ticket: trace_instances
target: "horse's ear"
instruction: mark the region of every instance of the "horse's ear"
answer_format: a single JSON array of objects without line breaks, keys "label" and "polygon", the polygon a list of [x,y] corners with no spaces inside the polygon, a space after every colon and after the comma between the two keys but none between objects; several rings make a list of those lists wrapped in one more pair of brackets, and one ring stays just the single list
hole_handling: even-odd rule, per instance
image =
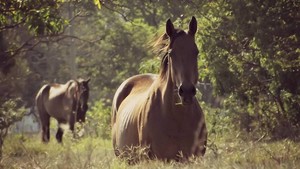
[{"label": "horse's ear", "polygon": [[87,83],[90,81],[90,78],[89,77],[88,79],[84,81]]},{"label": "horse's ear", "polygon": [[166,32],[169,37],[173,37],[171,36],[173,35],[175,31],[174,26],[171,20],[169,18],[166,23]]},{"label": "horse's ear", "polygon": [[197,21],[195,17],[193,16],[189,24],[189,28],[188,33],[190,35],[195,36],[195,35],[197,31]]}]

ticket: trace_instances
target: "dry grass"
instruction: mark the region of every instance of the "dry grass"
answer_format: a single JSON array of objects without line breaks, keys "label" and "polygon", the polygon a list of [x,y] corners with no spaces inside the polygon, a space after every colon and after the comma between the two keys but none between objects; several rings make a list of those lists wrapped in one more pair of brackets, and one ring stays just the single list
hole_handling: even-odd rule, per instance
[{"label": "dry grass", "polygon": [[290,169],[295,168],[299,168],[300,164],[300,144],[289,140],[273,142],[253,141],[246,141],[236,138],[221,138],[210,141],[206,155],[202,158],[194,158],[189,161],[184,163],[170,162],[169,163],[156,160],[152,161],[145,160],[133,165],[128,165],[126,161],[116,158],[113,152],[110,141],[97,138],[85,138],[78,140],[74,140],[70,137],[66,137],[63,145],[59,144],[53,139],[47,144],[41,144],[39,136],[35,135],[27,136],[20,136],[12,135],[6,138],[4,149],[4,157],[1,162],[1,167],[7,169],[23,168],[54,169],[63,169],[114,168],[118,169],[127,168],[164,168],[192,169],[195,168],[271,168],[286,168]]}]

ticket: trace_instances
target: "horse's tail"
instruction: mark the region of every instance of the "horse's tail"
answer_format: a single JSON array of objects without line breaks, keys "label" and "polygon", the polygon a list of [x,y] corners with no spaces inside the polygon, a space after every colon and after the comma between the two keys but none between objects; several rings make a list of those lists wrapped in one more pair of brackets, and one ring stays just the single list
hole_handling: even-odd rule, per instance
[{"label": "horse's tail", "polygon": [[37,110],[36,103],[35,101],[30,109],[29,113],[25,115],[29,116],[32,115],[33,115],[36,121],[37,120],[39,119],[39,116],[36,111]]},{"label": "horse's tail", "polygon": [[40,116],[44,113],[48,113],[47,112],[44,105],[43,100],[43,98],[44,96],[49,94],[49,91],[51,86],[47,84],[48,85],[44,85],[39,91],[36,96],[35,101],[35,105],[38,112],[39,117]]}]

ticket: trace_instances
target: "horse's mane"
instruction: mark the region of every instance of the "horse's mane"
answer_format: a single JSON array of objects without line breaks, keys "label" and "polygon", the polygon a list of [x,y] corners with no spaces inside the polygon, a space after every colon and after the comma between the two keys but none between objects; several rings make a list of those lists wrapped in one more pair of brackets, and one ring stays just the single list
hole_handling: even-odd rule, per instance
[{"label": "horse's mane", "polygon": [[168,63],[167,54],[170,47],[171,49],[172,45],[172,44],[176,38],[184,34],[186,34],[185,31],[184,31],[180,29],[175,29],[175,33],[170,39],[169,37],[166,33],[162,34],[159,38],[152,43],[153,50],[156,55],[160,57],[161,57],[161,64],[160,71],[160,75],[164,76],[166,72]]},{"label": "horse's mane", "polygon": [[155,56],[160,56],[166,53],[169,45],[169,38],[167,34],[165,33],[161,35],[153,42],[152,43],[151,45],[153,49],[152,48],[153,52],[157,55]]}]

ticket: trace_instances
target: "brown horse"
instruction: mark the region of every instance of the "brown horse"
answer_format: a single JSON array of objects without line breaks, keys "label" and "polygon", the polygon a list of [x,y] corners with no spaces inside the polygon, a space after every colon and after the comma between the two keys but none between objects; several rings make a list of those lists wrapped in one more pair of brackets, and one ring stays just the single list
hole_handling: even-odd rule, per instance
[{"label": "brown horse", "polygon": [[162,58],[160,71],[159,75],[149,74],[142,74],[131,77],[122,83],[115,93],[112,106],[112,135],[114,151],[117,156],[128,157],[135,147],[146,148],[148,157],[165,160],[180,159],[185,159],[193,155],[198,156],[204,155],[206,149],[207,131],[203,112],[195,96],[196,92],[195,86],[198,80],[198,68],[197,63],[198,49],[195,42],[195,34],[197,30],[197,21],[193,16],[189,24],[188,32],[181,30],[175,29],[170,19],[166,23],[166,33],[157,41],[156,46],[160,46],[160,51],[164,53]]},{"label": "brown horse", "polygon": [[44,85],[39,91],[36,97],[36,104],[39,115],[40,120],[42,129],[42,142],[48,142],[50,138],[50,132],[49,128],[50,122],[50,117],[55,118],[58,122],[59,126],[57,131],[56,138],[58,142],[62,142],[63,130],[61,127],[61,124],[69,124],[70,131],[74,131],[74,126],[75,122],[84,122],[86,113],[88,107],[87,103],[89,95],[89,88],[88,83],[90,79],[85,80],[83,79],[76,80],[71,80],[64,84],[56,84],[58,83]]}]

